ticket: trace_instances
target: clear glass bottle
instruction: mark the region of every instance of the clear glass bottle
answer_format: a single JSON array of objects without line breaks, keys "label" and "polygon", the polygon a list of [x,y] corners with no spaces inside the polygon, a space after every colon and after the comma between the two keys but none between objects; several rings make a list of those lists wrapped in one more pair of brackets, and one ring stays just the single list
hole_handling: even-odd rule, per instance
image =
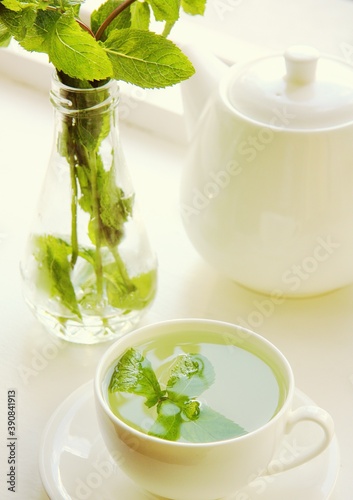
[{"label": "clear glass bottle", "polygon": [[157,276],[157,263],[135,203],[135,197],[120,142],[117,118],[117,108],[119,93],[117,83],[113,80],[98,88],[78,89],[64,85],[54,75],[50,95],[55,114],[55,134],[52,152],[36,215],[21,266],[25,299],[37,318],[49,331],[66,340],[79,343],[95,343],[113,339],[129,331],[138,323],[155,296]]}]

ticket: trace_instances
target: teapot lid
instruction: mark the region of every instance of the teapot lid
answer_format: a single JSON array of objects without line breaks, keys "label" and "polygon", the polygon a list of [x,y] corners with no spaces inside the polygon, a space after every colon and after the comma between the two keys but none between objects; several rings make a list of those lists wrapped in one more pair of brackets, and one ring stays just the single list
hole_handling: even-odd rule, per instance
[{"label": "teapot lid", "polygon": [[244,65],[240,68],[235,66],[230,83],[226,89],[228,101],[237,111],[248,118],[275,128],[313,130],[341,126],[353,121],[353,71],[350,65],[335,57],[321,57],[316,49],[306,46],[292,46],[287,49],[284,54],[266,57]]}]

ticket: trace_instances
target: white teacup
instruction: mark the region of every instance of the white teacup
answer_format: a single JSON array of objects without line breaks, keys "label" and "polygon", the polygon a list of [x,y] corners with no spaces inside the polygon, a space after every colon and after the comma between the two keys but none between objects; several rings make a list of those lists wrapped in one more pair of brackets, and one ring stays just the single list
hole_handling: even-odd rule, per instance
[{"label": "white teacup", "polygon": [[[293,373],[287,360],[275,346],[254,332],[235,325],[218,321],[199,319],[182,319],[163,322],[142,327],[121,338],[106,351],[99,363],[95,378],[95,393],[97,413],[100,430],[109,452],[124,472],[139,486],[155,495],[174,500],[214,500],[229,496],[245,486],[258,475],[266,475],[278,473],[278,464],[275,460],[271,462],[286,434],[290,433],[294,426],[303,421],[312,421],[322,428],[318,442],[291,461],[281,464],[281,473],[309,461],[324,451],[329,445],[334,433],[334,426],[331,418],[326,411],[315,406],[304,406],[291,410],[295,388]],[[215,334],[224,340],[226,346],[232,346],[227,357],[234,345],[261,359],[269,366],[281,385],[282,400],[274,415],[269,420],[245,434],[227,439],[208,442],[190,442],[172,441],[150,435],[129,425],[113,413],[108,400],[108,387],[111,373],[119,358],[131,347],[135,348],[153,339],[165,339],[169,337],[175,344],[179,334],[191,341],[203,331],[206,336]],[[232,401],[232,395],[227,393],[223,394],[231,405],[241,405],[241,401]],[[265,404],[259,400],[256,404]]]}]

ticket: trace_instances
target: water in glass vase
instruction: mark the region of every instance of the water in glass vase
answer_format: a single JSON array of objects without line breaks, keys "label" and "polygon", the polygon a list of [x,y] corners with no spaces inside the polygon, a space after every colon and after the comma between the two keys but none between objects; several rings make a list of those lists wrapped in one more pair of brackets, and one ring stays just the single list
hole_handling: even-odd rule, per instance
[{"label": "water in glass vase", "polygon": [[107,396],[110,407],[115,414],[129,425],[143,432],[165,439],[188,442],[208,442],[228,439],[248,433],[262,426],[271,419],[282,405],[286,396],[286,389],[280,375],[269,360],[263,361],[261,354],[230,342],[230,337],[224,338],[218,334],[201,332],[197,333],[178,333],[159,338],[127,350],[120,359],[116,361],[109,371],[107,377]]}]

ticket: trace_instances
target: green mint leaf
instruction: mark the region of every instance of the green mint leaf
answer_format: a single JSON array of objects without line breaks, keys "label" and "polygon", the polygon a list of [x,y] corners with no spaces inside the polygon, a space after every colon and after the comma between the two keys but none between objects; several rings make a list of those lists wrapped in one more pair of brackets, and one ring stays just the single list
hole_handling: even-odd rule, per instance
[{"label": "green mint leaf", "polygon": [[24,40],[27,35],[28,31],[33,25],[35,21],[36,17],[36,12],[30,9],[27,9],[20,12],[16,12],[6,9],[0,2],[0,16],[1,22],[7,29],[10,34],[20,43]]},{"label": "green mint leaf", "polygon": [[[101,4],[99,8],[92,13],[91,18],[91,28],[94,34],[98,29],[105,20],[118,6],[122,4],[124,0],[109,0],[102,4]],[[130,8],[126,8],[111,22],[105,30],[103,35],[101,38],[102,42],[107,37],[110,32],[116,29],[120,29],[129,28],[131,25],[131,17]]]},{"label": "green mint leaf", "polygon": [[110,381],[109,388],[110,392],[122,391],[146,397],[146,406],[151,407],[155,405],[163,397],[163,393],[161,389],[158,381],[149,361],[139,352],[133,348],[129,348],[122,356],[115,367]]},{"label": "green mint leaf", "polygon": [[135,29],[148,30],[150,23],[150,9],[148,3],[142,2],[137,1],[132,4],[130,8],[131,12],[131,28]]},{"label": "green mint leaf", "polygon": [[199,418],[200,413],[201,409],[201,404],[199,401],[195,400],[188,400],[184,402],[182,407],[181,408],[184,414],[188,420],[193,420]]},{"label": "green mint leaf", "polygon": [[1,28],[0,30],[0,47],[8,47],[12,39],[11,35],[5,34],[7,35],[1,34]]},{"label": "green mint leaf", "polygon": [[130,278],[124,279],[120,268],[115,264],[111,264],[104,267],[103,272],[107,280],[107,294],[109,302],[112,306],[126,311],[143,309],[145,307],[152,301],[155,295],[156,289],[157,274],[155,270]]},{"label": "green mint leaf", "polygon": [[189,14],[190,15],[203,15],[205,11],[206,5],[206,0],[181,0],[181,6],[185,13]]},{"label": "green mint leaf", "polygon": [[49,32],[46,38],[46,48],[50,59],[58,71],[61,71],[72,77],[84,80],[100,80],[113,76],[111,64],[105,52],[99,43],[88,33],[82,30],[74,18],[73,12],[65,12],[57,21]]},{"label": "green mint leaf", "polygon": [[[20,12],[23,8],[23,2],[21,2],[17,0],[2,0],[2,4],[8,9],[15,12]],[[26,2],[25,1],[25,6],[27,6]]]},{"label": "green mint leaf", "polygon": [[100,190],[100,216],[103,227],[103,233],[109,245],[116,246],[122,239],[124,235],[124,225],[132,214],[134,201],[134,196],[126,197],[122,189],[114,183],[114,172],[112,168],[108,173],[104,172]]},{"label": "green mint leaf", "polygon": [[44,10],[48,7],[48,3],[44,0],[2,0],[2,4],[8,9],[17,12],[19,12],[24,9],[32,9],[35,11],[40,9]]},{"label": "green mint leaf", "polygon": [[114,78],[134,84],[144,88],[161,88],[178,83],[183,80],[188,78],[194,73],[194,69],[192,65],[185,55],[171,41],[166,39],[162,36],[145,30],[125,29],[112,32],[104,43],[104,48],[112,63],[114,74]]},{"label": "green mint leaf", "polygon": [[39,11],[34,21],[31,26],[30,25],[26,31],[26,34],[20,42],[22,47],[30,51],[42,52],[47,53],[46,40],[49,32],[55,28],[56,22],[61,18],[61,14],[57,12],[47,12]]},{"label": "green mint leaf", "polygon": [[148,359],[133,348],[129,348],[122,356],[115,367],[109,385],[109,390],[113,392],[118,391],[132,393],[146,398],[145,404],[150,408],[157,405],[157,417],[148,433],[159,438],[175,441],[182,440],[189,442],[209,442],[228,439],[247,433],[243,428],[228,418],[213,410],[205,404],[190,398],[185,394],[203,391],[214,381],[214,371],[211,364],[204,356],[197,354],[178,356],[177,361],[174,365],[170,379],[170,385],[184,391],[184,397],[179,397],[183,394],[179,392],[174,400],[174,394],[167,385],[167,390],[162,391],[156,376]]},{"label": "green mint leaf", "polygon": [[177,400],[183,398],[193,398],[198,396],[213,384],[215,377],[215,373],[212,365],[206,357],[200,354],[186,354],[178,356],[174,365],[171,371],[171,375],[167,384],[167,392],[170,399]]},{"label": "green mint leaf", "polygon": [[[68,10],[73,10],[77,16],[78,16],[81,5],[86,1],[84,0],[60,0],[60,4],[61,12]],[[37,0],[44,4],[45,6],[45,3],[48,7],[48,0]]]},{"label": "green mint leaf", "polygon": [[40,10],[46,10],[48,7],[48,2],[45,0],[2,0],[1,4],[9,10],[15,12],[20,12],[24,10],[30,10],[34,16],[36,12]]},{"label": "green mint leaf", "polygon": [[[105,171],[100,155],[97,153],[96,157],[97,181],[96,206],[98,210],[101,244],[102,245],[113,247],[120,243],[124,235],[124,225],[132,214],[134,201],[134,196],[126,197],[122,189],[116,185],[114,178],[116,170],[112,167],[109,171]],[[79,180],[81,195],[79,201],[81,208],[91,215],[89,226],[89,236],[92,242],[96,244],[95,226],[96,222],[96,217],[94,207],[91,170],[83,164],[77,167],[77,176]]]},{"label": "green mint leaf", "polygon": [[48,51],[45,42],[48,35],[55,27],[56,22],[60,19],[61,15],[59,12],[38,10],[30,8],[17,12],[5,9],[0,3],[0,18],[11,34],[21,45],[25,49],[29,51],[43,52],[47,53]]},{"label": "green mint leaf", "polygon": [[151,5],[154,15],[155,19],[158,21],[163,21],[174,22],[178,20],[179,16],[179,10],[180,0],[167,0],[169,1],[161,0],[146,0]]},{"label": "green mint leaf", "polygon": [[160,402],[157,409],[158,415],[156,420],[149,431],[149,434],[163,439],[175,441],[179,440],[180,434],[180,429],[182,421],[181,412],[179,406],[167,399]]},{"label": "green mint leaf", "polygon": [[74,289],[71,280],[71,268],[69,258],[71,251],[70,245],[63,240],[50,235],[40,236],[35,237],[34,242],[35,248],[34,255],[39,264],[38,267],[38,286],[48,291],[50,296],[54,297],[59,296],[63,305],[81,319],[81,317]]},{"label": "green mint leaf", "polygon": [[9,30],[6,25],[1,22],[1,17],[0,19],[0,47],[7,47],[9,44],[12,38],[12,36]]},{"label": "green mint leaf", "polygon": [[[202,404],[197,418],[192,418],[189,420],[184,420],[180,428],[180,434],[182,438],[189,442],[208,442],[228,439],[246,434],[246,431],[239,425],[204,404]],[[184,415],[188,416],[185,412]]]}]

